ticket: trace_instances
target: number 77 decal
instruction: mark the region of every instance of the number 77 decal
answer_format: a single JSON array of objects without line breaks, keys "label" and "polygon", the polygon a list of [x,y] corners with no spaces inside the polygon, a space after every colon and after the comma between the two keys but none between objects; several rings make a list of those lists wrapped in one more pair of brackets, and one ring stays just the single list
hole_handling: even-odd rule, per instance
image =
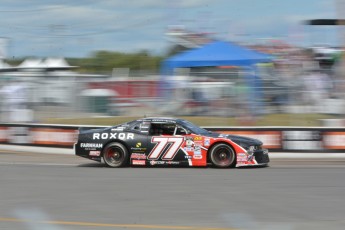
[{"label": "number 77 decal", "polygon": [[[149,161],[150,160],[156,160],[163,154],[162,158],[160,159],[165,160],[172,160],[175,156],[178,151],[184,140],[184,138],[182,137],[152,137],[151,142],[152,143],[157,143],[148,156]],[[170,145],[166,150],[166,145],[170,144]]]}]

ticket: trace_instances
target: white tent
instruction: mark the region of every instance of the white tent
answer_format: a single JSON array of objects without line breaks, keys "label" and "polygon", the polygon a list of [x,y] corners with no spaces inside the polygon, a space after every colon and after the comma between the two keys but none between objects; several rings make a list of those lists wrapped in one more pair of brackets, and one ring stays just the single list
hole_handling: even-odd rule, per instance
[{"label": "white tent", "polygon": [[38,59],[30,58],[25,60],[17,67],[19,68],[23,68],[36,69],[44,67],[44,65],[42,59]]},{"label": "white tent", "polygon": [[34,58],[30,58],[25,60],[18,66],[17,67],[18,69],[35,70],[67,70],[72,68],[76,68],[78,66],[72,66],[68,64],[64,58],[52,58],[40,59]]}]

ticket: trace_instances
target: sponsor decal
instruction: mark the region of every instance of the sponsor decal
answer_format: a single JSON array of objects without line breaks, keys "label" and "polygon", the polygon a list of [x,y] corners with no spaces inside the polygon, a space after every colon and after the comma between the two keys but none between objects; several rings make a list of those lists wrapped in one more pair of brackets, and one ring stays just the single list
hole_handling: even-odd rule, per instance
[{"label": "sponsor decal", "polygon": [[210,146],[210,139],[209,138],[205,138],[204,141],[204,146]]},{"label": "sponsor decal", "polygon": [[194,144],[196,146],[202,146],[203,144],[203,142],[201,141],[195,141]]},{"label": "sponsor decal", "polygon": [[99,143],[81,143],[80,146],[82,148],[102,148],[103,146],[103,144]]},{"label": "sponsor decal", "polygon": [[194,148],[192,147],[184,147],[184,150],[188,152],[190,152],[194,151]]},{"label": "sponsor decal", "polygon": [[133,148],[132,146],[131,150],[134,150],[131,152],[145,152],[146,150],[146,148]]},{"label": "sponsor decal", "polygon": [[89,156],[100,156],[101,152],[102,151],[90,151],[89,154]]},{"label": "sponsor decal", "polygon": [[184,156],[185,159],[192,159],[192,156],[191,156],[187,155],[189,156]]},{"label": "sponsor decal", "polygon": [[150,161],[150,164],[153,165],[163,165],[167,162],[163,161],[155,161],[154,160]]},{"label": "sponsor decal", "polygon": [[131,139],[132,141],[134,138],[134,134],[132,133],[93,133],[93,139],[95,140],[104,139],[102,140],[110,139],[114,139],[127,140]]},{"label": "sponsor decal", "polygon": [[194,143],[191,139],[187,139],[186,141],[186,145],[187,147],[191,147],[194,146]]},{"label": "sponsor decal", "polygon": [[166,164],[171,165],[178,165],[181,163],[177,161],[167,161]]},{"label": "sponsor decal", "polygon": [[142,145],[141,142],[137,142],[139,143],[136,143],[136,147],[131,147],[131,150],[138,152],[145,152],[146,150],[146,148],[141,148]]},{"label": "sponsor decal", "polygon": [[146,165],[146,161],[144,160],[132,160],[132,165]]},{"label": "sponsor decal", "polygon": [[202,138],[204,137],[200,136],[195,136],[194,139],[194,141],[202,141]]},{"label": "sponsor decal", "polygon": [[194,155],[201,155],[201,150],[200,146],[195,146],[194,151]]},{"label": "sponsor decal", "polygon": [[202,159],[202,155],[195,155],[194,154],[193,159]]},{"label": "sponsor decal", "polygon": [[237,162],[244,162],[248,160],[247,154],[243,153],[238,153],[237,156]]},{"label": "sponsor decal", "polygon": [[244,162],[248,160],[247,157],[240,157],[242,158],[237,158],[237,161],[240,162]]},{"label": "sponsor decal", "polygon": [[132,153],[131,155],[131,159],[146,159],[146,155],[142,153]]}]

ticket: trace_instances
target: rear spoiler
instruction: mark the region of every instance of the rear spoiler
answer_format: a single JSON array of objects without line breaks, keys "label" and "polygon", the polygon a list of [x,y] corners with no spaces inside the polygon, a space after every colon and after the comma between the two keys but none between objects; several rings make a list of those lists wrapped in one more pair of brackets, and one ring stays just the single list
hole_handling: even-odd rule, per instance
[{"label": "rear spoiler", "polygon": [[78,128],[78,132],[81,133],[86,131],[90,131],[93,130],[106,128],[106,126],[82,126]]}]

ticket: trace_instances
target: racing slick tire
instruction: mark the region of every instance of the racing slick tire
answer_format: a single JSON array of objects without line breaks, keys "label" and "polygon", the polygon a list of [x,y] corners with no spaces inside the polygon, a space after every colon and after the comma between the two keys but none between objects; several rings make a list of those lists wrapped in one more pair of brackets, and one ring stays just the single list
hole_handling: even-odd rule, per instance
[{"label": "racing slick tire", "polygon": [[211,149],[209,153],[209,158],[213,166],[219,168],[224,168],[235,167],[236,163],[236,155],[232,147],[227,144],[223,143],[219,143],[219,144],[214,145]]},{"label": "racing slick tire", "polygon": [[127,166],[129,159],[129,155],[127,150],[125,146],[120,143],[116,142],[109,143],[111,144],[106,145],[102,152],[103,159],[105,164],[110,167],[115,168]]}]

